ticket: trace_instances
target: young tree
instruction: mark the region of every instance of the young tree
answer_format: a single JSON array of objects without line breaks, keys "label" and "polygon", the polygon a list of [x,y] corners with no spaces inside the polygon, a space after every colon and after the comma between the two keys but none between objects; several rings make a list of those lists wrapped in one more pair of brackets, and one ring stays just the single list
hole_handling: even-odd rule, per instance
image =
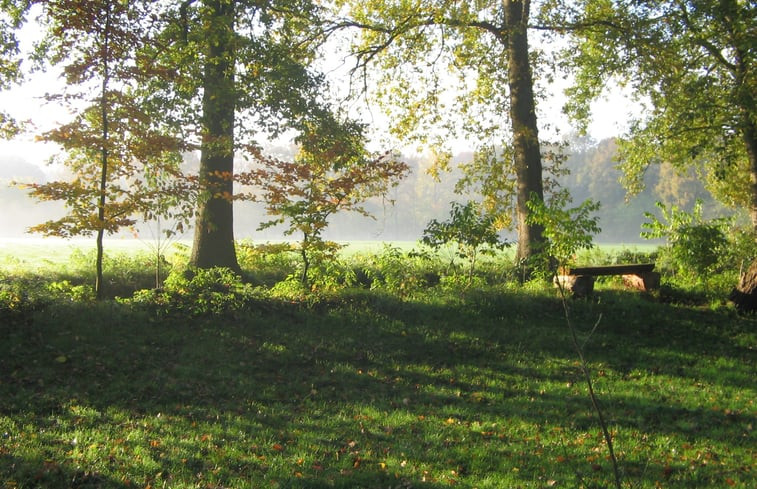
[{"label": "young tree", "polygon": [[468,261],[469,269],[469,279],[473,278],[477,259],[479,254],[493,254],[498,250],[504,249],[509,243],[500,238],[495,222],[495,215],[482,215],[478,209],[480,204],[470,201],[465,204],[451,202],[450,218],[446,221],[431,220],[424,231],[421,242],[436,250],[449,245],[454,244],[457,248],[457,256]]},{"label": "young tree", "polygon": [[135,94],[134,87],[138,78],[148,76],[136,63],[136,52],[146,41],[142,23],[144,18],[143,3],[114,0],[85,1],[44,1],[42,18],[46,21],[47,35],[38,48],[38,56],[62,67],[67,85],[63,93],[46,95],[48,99],[68,104],[75,115],[73,120],[41,135],[40,139],[56,143],[64,149],[63,161],[73,174],[73,180],[30,185],[32,196],[42,200],[63,200],[70,211],[67,216],[29,228],[34,232],[65,237],[95,233],[97,246],[95,291],[99,299],[103,293],[103,236],[135,223],[135,215],[149,212],[161,189],[151,188],[142,175],[145,167],[159,168],[177,174],[180,146],[177,140],[165,134],[144,110]]},{"label": "young tree", "polygon": [[261,225],[261,229],[281,224],[289,226],[285,234],[301,233],[300,251],[303,263],[302,283],[307,285],[309,268],[319,254],[326,251],[327,245],[323,238],[323,232],[327,229],[329,218],[338,212],[351,211],[370,216],[363,206],[364,202],[373,197],[385,195],[391,187],[396,186],[409,170],[408,166],[389,153],[376,156],[367,153],[364,148],[363,127],[354,123],[346,123],[340,127],[331,127],[330,132],[323,132],[327,125],[322,124],[315,126],[300,138],[301,150],[292,162],[284,161],[259,155],[258,159],[262,166],[241,178],[245,181],[260,188],[269,213],[277,217]]},{"label": "young tree", "polygon": [[672,0],[660,1],[616,0],[582,0],[565,16],[575,35],[566,55],[578,73],[570,107],[575,115],[586,120],[588,103],[598,95],[609,80],[615,79],[630,86],[648,109],[633,123],[628,138],[619,146],[626,184],[631,191],[639,191],[644,171],[650,163],[669,162],[681,169],[693,167],[704,170],[704,178],[722,202],[735,208],[748,208],[753,226],[757,231],[757,48],[756,42],[757,8],[753,2],[737,0]]},{"label": "young tree", "polygon": [[[363,41],[357,48],[358,68],[367,74],[372,63],[377,62],[385,73],[379,84],[378,94],[403,108],[394,128],[401,134],[427,132],[430,126],[441,124],[448,130],[454,122],[447,120],[449,108],[444,101],[444,75],[450,68],[460,74],[462,86],[457,88],[456,108],[469,116],[463,128],[482,140],[501,137],[507,150],[499,153],[493,152],[490,145],[484,145],[481,149],[502,157],[495,165],[511,168],[515,175],[515,208],[518,237],[517,257],[525,261],[543,246],[542,228],[526,218],[530,212],[526,204],[532,196],[543,199],[542,165],[536,113],[536,99],[528,36],[531,2],[527,0],[511,0],[476,2],[411,2],[383,0],[379,2],[343,1],[351,7],[352,19],[341,24],[361,28]],[[507,114],[508,125],[502,122],[502,112]],[[499,192],[508,189],[506,185],[495,190]]]}]

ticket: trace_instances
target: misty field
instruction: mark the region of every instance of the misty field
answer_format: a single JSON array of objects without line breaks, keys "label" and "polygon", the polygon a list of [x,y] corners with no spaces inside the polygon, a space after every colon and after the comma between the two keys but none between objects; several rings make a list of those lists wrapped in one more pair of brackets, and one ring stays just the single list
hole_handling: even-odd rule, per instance
[{"label": "misty field", "polygon": [[[362,273],[373,280],[299,297],[280,285],[286,274],[262,270],[288,263],[241,249],[245,280],[221,274],[169,281],[163,291],[127,292],[152,285],[148,257],[125,253],[105,263],[118,299],[93,302],[79,288],[86,282],[87,251],[73,251],[73,261],[41,267],[35,260],[52,260],[51,252],[27,247],[24,254],[3,249],[16,263],[0,262],[0,488],[248,488],[253,487],[336,488],[597,488],[614,486],[611,463],[566,327],[562,304],[554,290],[544,283],[483,280],[466,284],[444,276],[434,281],[418,279],[438,272],[423,269],[405,252],[358,253]],[[624,488],[752,488],[757,481],[755,427],[757,319],[737,315],[731,306],[714,304],[684,305],[664,297],[625,290],[613,281],[601,283],[591,300],[571,300],[569,304],[615,444]]]}]

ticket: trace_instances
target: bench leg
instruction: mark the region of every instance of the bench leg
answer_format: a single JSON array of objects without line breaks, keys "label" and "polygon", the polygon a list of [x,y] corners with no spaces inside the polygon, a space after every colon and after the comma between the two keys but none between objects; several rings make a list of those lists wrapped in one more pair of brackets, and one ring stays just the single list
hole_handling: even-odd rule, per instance
[{"label": "bench leg", "polygon": [[584,297],[589,295],[593,292],[594,286],[594,277],[590,275],[557,275],[554,280],[555,287],[559,287],[561,285],[563,289],[572,293],[574,297]]},{"label": "bench leg", "polygon": [[623,275],[622,278],[625,286],[643,291],[650,291],[658,289],[660,285],[660,273],[656,272],[646,272],[639,274],[631,274]]}]

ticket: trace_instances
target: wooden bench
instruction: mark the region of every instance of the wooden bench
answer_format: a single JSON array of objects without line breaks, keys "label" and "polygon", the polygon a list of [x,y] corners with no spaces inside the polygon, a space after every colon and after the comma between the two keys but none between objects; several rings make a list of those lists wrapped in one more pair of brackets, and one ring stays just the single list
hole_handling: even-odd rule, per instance
[{"label": "wooden bench", "polygon": [[581,296],[590,294],[593,290],[595,276],[622,276],[624,284],[628,287],[644,291],[649,291],[659,288],[660,282],[660,274],[654,271],[655,263],[645,263],[643,264],[629,264],[598,266],[574,267],[561,270],[560,274],[555,277],[555,286],[561,285],[566,290],[570,291],[575,295]]}]

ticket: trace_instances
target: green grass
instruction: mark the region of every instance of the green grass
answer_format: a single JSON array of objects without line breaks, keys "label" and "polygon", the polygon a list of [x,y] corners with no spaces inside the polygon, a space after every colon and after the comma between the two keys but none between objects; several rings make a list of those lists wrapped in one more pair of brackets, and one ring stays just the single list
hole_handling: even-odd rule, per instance
[{"label": "green grass", "polygon": [[[34,303],[0,319],[0,488],[159,488],[335,487],[340,488],[488,488],[611,487],[612,473],[604,445],[554,291],[532,285],[528,287],[489,287],[467,291],[431,288],[400,298],[384,291],[348,290],[306,304],[258,296],[246,308],[221,316],[155,315],[146,308],[109,301],[97,304],[60,300]],[[613,432],[626,487],[713,488],[755,486],[756,354],[755,319],[738,317],[728,307],[709,310],[658,303],[643,296],[605,286],[589,301],[571,302],[575,321],[581,330],[599,396]],[[587,333],[601,312],[600,326],[590,339]]]}]

